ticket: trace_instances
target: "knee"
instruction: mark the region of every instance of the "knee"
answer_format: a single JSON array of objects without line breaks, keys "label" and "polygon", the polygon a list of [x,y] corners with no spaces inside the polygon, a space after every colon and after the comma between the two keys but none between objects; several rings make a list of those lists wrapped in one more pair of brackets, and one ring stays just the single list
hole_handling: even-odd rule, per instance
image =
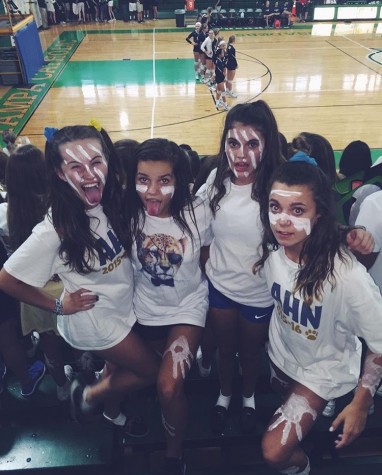
[{"label": "knee", "polygon": [[262,443],[262,449],[263,457],[265,461],[269,466],[274,467],[278,467],[282,466],[289,461],[291,454],[287,446],[282,446],[279,440],[275,440],[275,437],[273,437],[271,432],[266,432],[263,438]]},{"label": "knee", "polygon": [[170,403],[177,399],[180,394],[181,394],[183,386],[177,379],[171,378],[163,378],[159,377],[158,379],[157,386],[158,396],[161,402]]}]

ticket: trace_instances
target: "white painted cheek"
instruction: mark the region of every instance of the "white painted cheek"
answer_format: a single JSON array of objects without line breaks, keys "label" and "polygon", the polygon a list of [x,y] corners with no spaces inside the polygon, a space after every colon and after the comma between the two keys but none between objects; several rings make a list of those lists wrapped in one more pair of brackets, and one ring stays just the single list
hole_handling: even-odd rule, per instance
[{"label": "white painted cheek", "polygon": [[106,178],[103,172],[97,168],[94,171],[94,172],[100,179],[103,185],[105,185],[106,181]]},{"label": "white painted cheek", "polygon": [[146,185],[140,184],[136,184],[136,191],[140,193],[144,193],[143,194],[147,192],[148,190],[148,186]]},{"label": "white painted cheek", "polygon": [[269,212],[268,214],[270,223],[272,226],[276,225],[278,221],[290,221],[291,225],[298,231],[304,231],[307,236],[311,234],[311,224],[310,219],[306,218],[301,218],[290,215],[286,213],[280,213],[276,214]]},{"label": "white painted cheek", "polygon": [[66,173],[65,176],[68,183],[78,195],[82,198],[83,198],[81,184],[83,181],[77,172],[76,173],[75,171],[74,176],[76,179],[75,181],[70,178]]},{"label": "white painted cheek", "polygon": [[166,195],[171,195],[171,199],[172,198],[174,194],[175,188],[173,185],[169,185],[167,186],[163,186],[160,188],[161,194]]},{"label": "white painted cheek", "polygon": [[228,159],[228,163],[231,170],[235,175],[237,178],[238,176],[238,174],[234,167],[234,154],[227,144],[225,150],[226,155]]},{"label": "white painted cheek", "polygon": [[254,151],[253,150],[249,150],[247,156],[248,154],[249,159],[250,159],[254,170],[256,170],[257,166],[256,155]]}]

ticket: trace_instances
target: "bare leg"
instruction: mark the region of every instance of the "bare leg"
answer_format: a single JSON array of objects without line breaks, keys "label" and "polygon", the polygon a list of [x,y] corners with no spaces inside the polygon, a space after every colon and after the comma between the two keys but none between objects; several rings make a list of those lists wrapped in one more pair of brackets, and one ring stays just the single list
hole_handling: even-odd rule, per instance
[{"label": "bare leg", "polygon": [[220,380],[221,392],[224,396],[232,396],[232,387],[234,374],[235,356],[238,349],[239,321],[239,312],[235,309],[220,309],[210,307],[210,317],[214,335],[215,333],[219,353],[218,364],[218,368]]},{"label": "bare leg", "polygon": [[303,471],[308,463],[308,458],[300,446],[300,442],[307,435],[314,425],[317,415],[321,413],[327,402],[301,384],[294,382],[289,391],[285,402],[272,418],[269,426],[263,437],[262,443],[263,455],[267,463],[274,469],[279,471],[294,467],[299,472]]},{"label": "bare leg", "polygon": [[158,378],[158,393],[162,409],[163,423],[165,428],[166,446],[166,457],[180,457],[182,454],[182,445],[186,428],[188,415],[188,404],[184,389],[185,379],[190,369],[199,344],[203,328],[189,325],[176,325],[171,330],[167,340]]},{"label": "bare leg", "polygon": [[102,378],[100,382],[88,388],[86,395],[86,400],[92,404],[100,402],[111,397],[122,397],[130,391],[140,389],[155,382],[159,367],[159,363],[157,358],[153,351],[148,348],[134,332],[130,332],[128,336],[118,344],[112,348],[105,350],[101,350],[93,352],[117,367],[114,371]]}]

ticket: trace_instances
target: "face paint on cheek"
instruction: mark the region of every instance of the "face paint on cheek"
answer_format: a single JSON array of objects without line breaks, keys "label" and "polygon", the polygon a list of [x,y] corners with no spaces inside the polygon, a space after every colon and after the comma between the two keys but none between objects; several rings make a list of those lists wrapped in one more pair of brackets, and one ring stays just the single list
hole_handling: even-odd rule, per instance
[{"label": "face paint on cheek", "polygon": [[231,170],[235,175],[237,178],[238,176],[238,174],[234,167],[234,155],[233,151],[229,148],[228,144],[226,142],[225,151],[226,155],[228,159],[228,163]]},{"label": "face paint on cheek", "polygon": [[148,190],[148,186],[146,185],[140,184],[136,184],[136,191],[140,193],[146,193]]},{"label": "face paint on cheek", "polygon": [[102,161],[106,167],[107,165],[107,161],[102,151],[92,144],[90,144],[88,145],[89,149],[90,149],[94,151],[102,158]]},{"label": "face paint on cheek", "polygon": [[290,215],[286,213],[280,213],[276,214],[270,212],[268,213],[270,224],[274,227],[278,221],[289,221],[296,230],[297,231],[305,231],[306,236],[309,236],[311,232],[311,224],[310,219],[306,218],[301,218]]},{"label": "face paint on cheek", "polygon": [[167,186],[162,186],[160,189],[162,194],[165,195],[171,195],[171,199],[172,198],[174,194],[175,188],[173,185],[169,185]]},{"label": "face paint on cheek", "polygon": [[100,170],[96,168],[94,171],[94,172],[100,179],[103,185],[105,185],[106,181],[106,178],[103,172]]}]

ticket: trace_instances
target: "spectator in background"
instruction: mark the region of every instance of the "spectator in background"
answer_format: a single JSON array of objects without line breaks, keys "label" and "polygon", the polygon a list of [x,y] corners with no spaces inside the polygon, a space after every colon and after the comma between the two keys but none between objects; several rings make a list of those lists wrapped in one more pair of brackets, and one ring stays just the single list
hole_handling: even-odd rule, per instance
[{"label": "spectator in background", "polygon": [[332,185],[338,181],[336,169],[334,152],[332,146],[326,138],[318,134],[306,132],[302,132],[292,140],[292,147],[289,153],[289,157],[299,150],[304,152],[316,160],[318,165],[328,177],[331,184]]},{"label": "spectator in background", "polygon": [[357,172],[369,169],[372,166],[371,153],[370,149],[367,143],[357,140],[353,141],[346,146],[342,153],[339,164],[339,171],[341,175],[341,178],[348,177],[357,173]]}]

